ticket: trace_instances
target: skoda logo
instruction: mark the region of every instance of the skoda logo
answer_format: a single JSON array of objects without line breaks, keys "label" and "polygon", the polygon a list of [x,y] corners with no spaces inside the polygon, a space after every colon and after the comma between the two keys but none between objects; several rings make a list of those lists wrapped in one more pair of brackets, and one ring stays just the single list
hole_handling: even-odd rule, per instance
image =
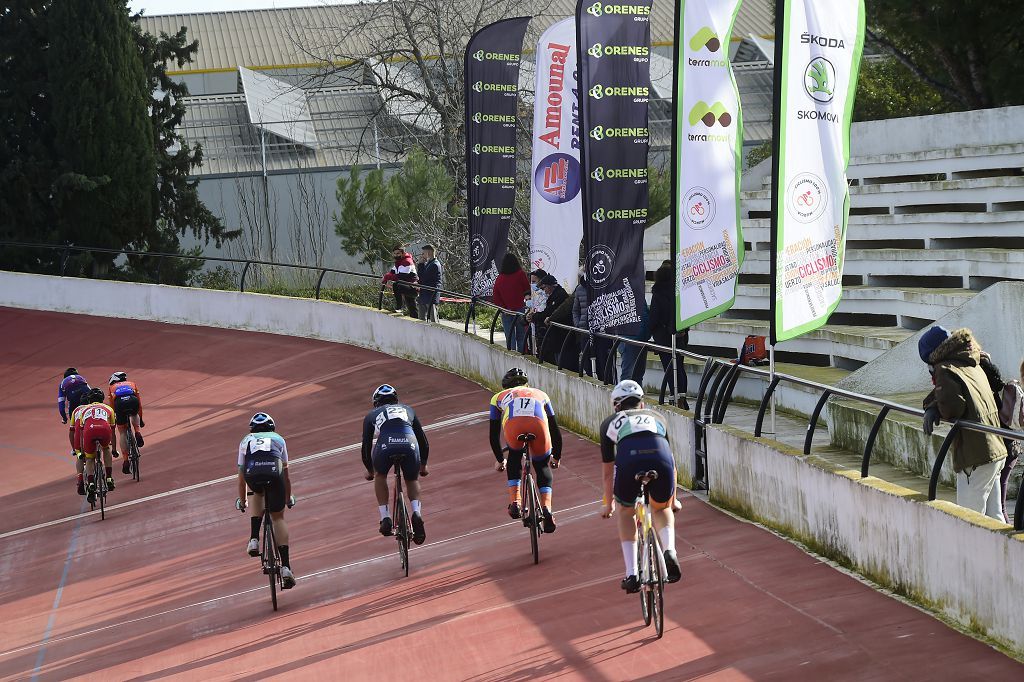
[{"label": "skoda logo", "polygon": [[590,14],[596,17],[601,17],[603,13],[603,9],[600,2],[596,2],[588,7],[586,11]]},{"label": "skoda logo", "polygon": [[603,98],[603,88],[601,84],[597,84],[590,89],[589,94],[592,98],[599,100]]},{"label": "skoda logo", "polygon": [[591,56],[595,58],[600,58],[602,55],[602,51],[603,47],[601,43],[596,43],[587,50],[587,53]]},{"label": "skoda logo", "polygon": [[827,104],[833,100],[836,75],[835,68],[829,60],[823,57],[816,57],[809,63],[805,69],[804,84],[806,92],[811,99],[820,104]]},{"label": "skoda logo", "polygon": [[603,288],[611,278],[613,265],[615,254],[607,245],[599,244],[593,247],[587,255],[586,264],[586,268],[591,286],[596,289]]},{"label": "skoda logo", "polygon": [[598,166],[592,171],[591,176],[595,181],[599,182],[603,181],[604,177],[604,171],[603,166]]},{"label": "skoda logo", "polygon": [[599,223],[603,223],[605,219],[605,209],[598,207],[592,214],[592,219]]},{"label": "skoda logo", "polygon": [[603,127],[597,124],[590,132],[590,136],[595,140],[599,141],[603,140],[604,134]]},{"label": "skoda logo", "polygon": [[479,61],[483,61],[484,57],[484,51],[482,50],[477,50],[473,55],[474,58]]},{"label": "skoda logo", "polygon": [[472,89],[476,92],[482,92],[483,86],[482,81],[477,81],[472,85]]}]

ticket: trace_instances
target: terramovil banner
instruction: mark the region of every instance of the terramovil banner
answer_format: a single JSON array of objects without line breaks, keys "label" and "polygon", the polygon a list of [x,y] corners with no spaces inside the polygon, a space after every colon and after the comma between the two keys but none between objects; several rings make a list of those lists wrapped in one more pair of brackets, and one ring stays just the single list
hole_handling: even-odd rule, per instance
[{"label": "terramovil banner", "polygon": [[676,275],[676,329],[681,330],[717,315],[731,307],[735,299],[738,272],[744,258],[744,245],[740,223],[739,187],[743,133],[739,94],[732,73],[729,57],[730,36],[741,0],[684,0],[681,10],[676,11],[675,74],[673,168],[674,213],[673,217]]},{"label": "terramovil banner", "polygon": [[786,0],[777,4],[773,183],[771,331],[772,343],[787,340],[822,326],[839,303],[842,292],[842,274],[849,201],[846,171],[849,159],[850,126],[864,35],[864,0]]},{"label": "terramovil banner", "polygon": [[473,296],[491,296],[498,272],[498,264],[506,252],[515,196],[516,166],[516,123],[519,71],[523,39],[530,17],[518,17],[493,23],[476,32],[468,43],[465,56],[467,203],[470,243],[469,248]]},{"label": "terramovil banner", "polygon": [[579,0],[576,12],[583,140],[582,151],[585,265],[590,302],[589,321],[591,329],[631,335],[639,332],[638,300],[644,296],[643,236],[648,214],[648,101],[650,94],[650,0]]},{"label": "terramovil banner", "polygon": [[577,81],[577,55],[575,18],[569,17],[554,24],[544,32],[537,44],[536,98],[534,112],[531,211],[531,268],[541,268],[554,276],[570,292],[575,285],[579,267],[579,250],[583,232],[581,187],[579,115]]}]

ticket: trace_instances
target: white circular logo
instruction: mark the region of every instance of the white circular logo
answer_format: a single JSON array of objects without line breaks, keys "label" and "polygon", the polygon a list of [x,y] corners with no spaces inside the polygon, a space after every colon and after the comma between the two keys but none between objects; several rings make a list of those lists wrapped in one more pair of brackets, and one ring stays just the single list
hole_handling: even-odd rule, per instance
[{"label": "white circular logo", "polygon": [[698,186],[692,188],[686,192],[682,208],[684,221],[693,229],[701,230],[710,225],[715,215],[716,205],[714,197],[708,189]]},{"label": "white circular logo", "polygon": [[474,266],[478,267],[484,264],[484,260],[489,253],[488,242],[482,235],[474,235],[471,241],[470,249],[471,259]]},{"label": "white circular logo", "polygon": [[591,248],[587,256],[586,263],[586,268],[591,286],[596,289],[603,288],[608,282],[612,275],[612,271],[615,255],[613,250],[609,247],[602,244],[598,244]]},{"label": "white circular logo", "polygon": [[530,254],[532,269],[542,269],[550,273],[557,269],[557,261],[553,252],[548,246],[539,244],[534,246]]},{"label": "white circular logo", "polygon": [[809,173],[801,173],[794,178],[787,189],[786,198],[788,211],[793,218],[802,223],[807,223],[817,220],[824,212],[828,203],[828,190],[824,181],[816,175]]}]

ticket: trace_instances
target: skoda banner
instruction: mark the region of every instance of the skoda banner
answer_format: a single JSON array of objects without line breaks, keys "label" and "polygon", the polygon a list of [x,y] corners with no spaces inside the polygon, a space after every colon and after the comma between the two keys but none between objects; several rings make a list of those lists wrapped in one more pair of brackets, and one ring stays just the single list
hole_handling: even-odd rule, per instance
[{"label": "skoda banner", "polygon": [[581,107],[584,239],[585,243],[585,268],[589,299],[589,323],[592,330],[629,335],[637,334],[640,326],[639,301],[644,295],[645,271],[643,253],[643,239],[648,213],[648,102],[650,95],[650,0],[579,0],[576,11]]},{"label": "skoda banner", "polygon": [[519,71],[523,39],[530,17],[519,17],[493,23],[476,32],[468,43],[465,56],[467,206],[469,225],[469,249],[473,296],[491,296],[498,272],[498,264],[505,254],[515,198],[516,166],[516,124]]},{"label": "skoda banner", "polygon": [[863,0],[786,0],[777,4],[776,29],[776,57],[772,215],[771,304],[771,343],[788,340],[824,325],[841,299],[844,250],[849,207],[849,195],[846,171],[849,160],[850,125],[864,37],[865,12]]},{"label": "skoda banner", "polygon": [[741,0],[683,0],[681,11],[677,11],[675,74],[673,168],[673,226],[676,275],[676,328],[680,331],[730,309],[735,299],[738,272],[744,258],[744,245],[740,223],[739,186],[743,132],[739,95],[732,73],[729,57],[730,36]]},{"label": "skoda banner", "polygon": [[531,269],[541,268],[551,274],[570,292],[575,287],[579,266],[579,250],[583,232],[581,200],[580,143],[578,111],[576,29],[574,17],[569,17],[554,24],[540,37],[536,49],[537,62],[534,116],[531,209]]}]

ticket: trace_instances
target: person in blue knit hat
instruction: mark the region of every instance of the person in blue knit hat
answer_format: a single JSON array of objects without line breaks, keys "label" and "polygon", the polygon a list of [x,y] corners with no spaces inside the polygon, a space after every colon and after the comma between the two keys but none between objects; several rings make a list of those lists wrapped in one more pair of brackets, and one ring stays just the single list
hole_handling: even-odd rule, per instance
[{"label": "person in blue knit hat", "polygon": [[[922,403],[925,413],[923,421],[925,433],[930,435],[942,418],[949,421],[965,420],[995,427],[1000,426],[998,409],[986,374],[981,365],[981,347],[969,329],[948,330],[940,326],[933,326],[922,335],[918,343],[919,355],[929,367],[934,387]],[[1000,472],[1007,454],[1002,438],[980,431],[963,428],[957,432],[952,448],[952,460],[957,479],[957,504],[1005,522],[1001,507]]]}]

